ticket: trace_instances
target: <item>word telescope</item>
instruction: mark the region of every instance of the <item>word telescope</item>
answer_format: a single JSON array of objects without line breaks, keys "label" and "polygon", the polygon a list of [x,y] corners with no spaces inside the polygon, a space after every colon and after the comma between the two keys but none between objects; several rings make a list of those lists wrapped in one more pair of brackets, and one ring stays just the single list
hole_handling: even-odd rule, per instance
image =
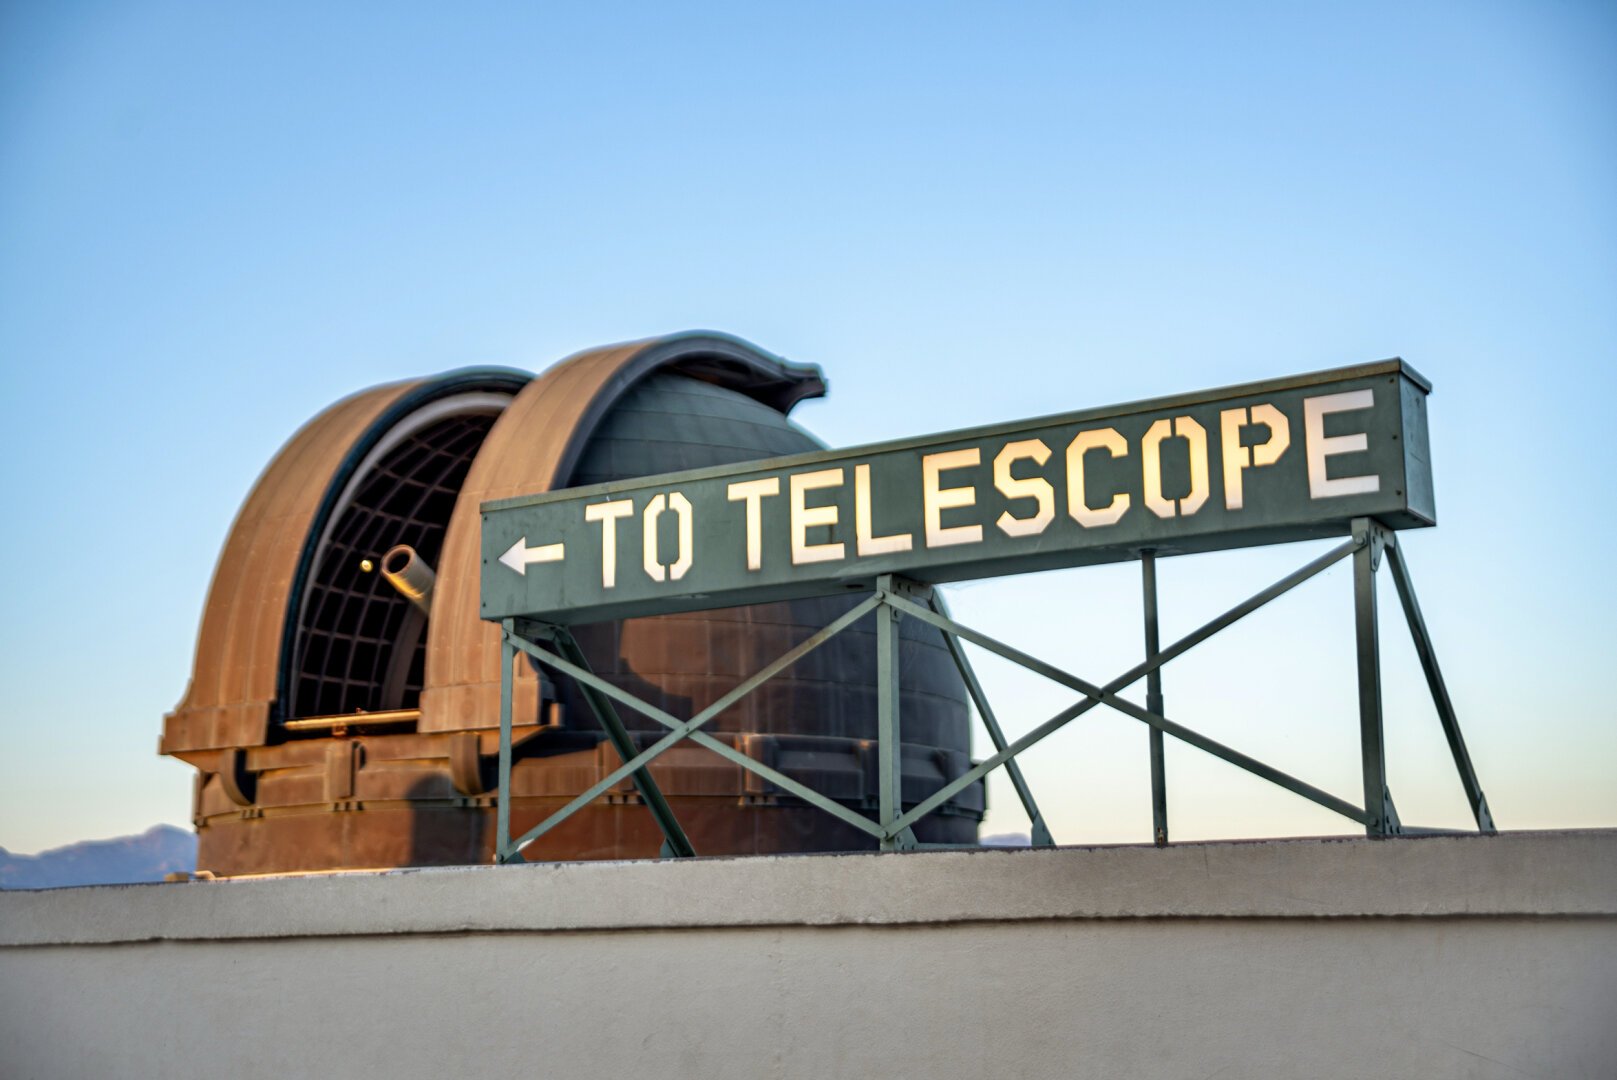
[{"label": "word telescope", "polygon": [[1400,359],[1228,388],[949,433],[543,493],[483,503],[481,617],[526,617],[560,625],[869,589],[880,574],[933,583],[1131,559],[1146,551],[1168,555],[1349,534],[1353,518],[1373,518],[1393,529],[1436,524],[1425,415],[1430,384]]}]

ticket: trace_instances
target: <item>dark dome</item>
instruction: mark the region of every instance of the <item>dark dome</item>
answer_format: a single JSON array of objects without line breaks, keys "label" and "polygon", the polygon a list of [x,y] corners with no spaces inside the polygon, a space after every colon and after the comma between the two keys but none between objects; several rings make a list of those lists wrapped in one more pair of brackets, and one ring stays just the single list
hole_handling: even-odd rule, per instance
[{"label": "dark dome", "polygon": [[[707,706],[740,680],[853,607],[857,600],[834,597],[638,619],[583,628],[576,634],[597,670],[676,715],[688,715]],[[650,376],[626,396],[587,444],[571,483],[576,487],[664,472],[732,464],[824,448],[780,413],[732,391],[675,375]],[[798,663],[710,723],[708,730],[813,734],[850,739],[876,738],[874,615]],[[909,620],[900,624],[903,647],[900,682],[906,695],[904,736],[916,743],[965,753],[970,743],[965,691],[937,629]],[[625,717],[627,724],[662,733],[654,721]]]}]

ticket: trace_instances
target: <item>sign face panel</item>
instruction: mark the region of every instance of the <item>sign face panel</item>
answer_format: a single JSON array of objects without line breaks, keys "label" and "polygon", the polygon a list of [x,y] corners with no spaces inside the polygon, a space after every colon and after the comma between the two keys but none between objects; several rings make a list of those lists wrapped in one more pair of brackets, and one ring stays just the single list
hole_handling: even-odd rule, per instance
[{"label": "sign face panel", "polygon": [[1435,524],[1425,408],[1430,385],[1400,360],[851,449],[825,451],[495,501],[483,504],[481,615],[489,619],[519,616],[566,624],[868,589],[887,572],[932,583],[1130,559],[1145,549],[1166,555],[1348,534],[1351,518],[1367,516],[1395,529]]}]

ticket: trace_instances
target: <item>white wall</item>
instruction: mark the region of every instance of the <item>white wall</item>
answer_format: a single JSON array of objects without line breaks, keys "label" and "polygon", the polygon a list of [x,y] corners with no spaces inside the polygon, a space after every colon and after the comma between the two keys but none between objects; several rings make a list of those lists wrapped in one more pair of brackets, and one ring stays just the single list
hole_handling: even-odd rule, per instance
[{"label": "white wall", "polygon": [[548,865],[0,894],[0,1074],[8,1077],[386,1075],[734,1077],[1267,1076],[1271,1077],[1617,1076],[1617,831],[1384,841],[1299,841],[1122,848]]}]

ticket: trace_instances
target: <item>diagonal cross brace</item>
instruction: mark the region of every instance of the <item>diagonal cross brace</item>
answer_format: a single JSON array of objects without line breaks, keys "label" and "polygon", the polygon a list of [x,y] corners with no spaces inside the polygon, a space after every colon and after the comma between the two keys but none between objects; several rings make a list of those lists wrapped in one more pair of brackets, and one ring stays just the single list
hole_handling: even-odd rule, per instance
[{"label": "diagonal cross brace", "polygon": [[670,733],[630,759],[518,839],[513,846],[518,851],[630,775],[642,769],[676,743],[687,738],[715,752],[794,795],[880,840],[885,830],[868,819],[697,729],[768,680],[859,620],[881,604],[873,595],[757,672],[686,722],[622,689],[578,665],[545,650],[515,634],[510,634],[511,644],[544,665],[569,675],[580,683],[670,728]]},{"label": "diagonal cross brace", "polygon": [[1436,657],[1435,649],[1422,614],[1401,546],[1389,535],[1385,550],[1391,573],[1422,668],[1479,832],[1494,833],[1496,829],[1460,729],[1458,718]]},{"label": "diagonal cross brace", "polygon": [[[1003,731],[969,660],[957,637],[945,631],[942,636],[960,675],[996,750],[1002,751],[1008,746]],[[1012,758],[1005,762],[1008,776],[1030,822],[1030,842],[1033,847],[1054,847],[1054,841],[1017,762]],[[929,603],[940,616],[949,617],[949,613],[941,595],[933,591]]]},{"label": "diagonal cross brace", "polygon": [[[694,846],[684,831],[662,791],[648,771],[642,769],[632,773],[632,782],[657,824],[664,837],[663,855],[671,857],[693,857],[696,853]],[[636,756],[632,739],[609,699],[593,687],[583,686],[581,690],[592,712],[624,762]],[[587,670],[587,659],[567,628],[554,628],[550,632],[553,646],[570,663]]]},{"label": "diagonal cross brace", "polygon": [[1105,704],[1361,824],[1368,820],[1364,811],[1332,795],[1150,711],[1115,696],[1117,692],[1355,552],[1361,546],[1357,540],[1348,540],[1162,650],[1153,658],[1130,669],[1101,688],[894,594],[885,595],[884,601],[950,634],[960,637],[1083,694],[1087,699],[1069,707],[947,784],[892,823],[891,830],[909,827],[972,783],[1096,705]]}]

